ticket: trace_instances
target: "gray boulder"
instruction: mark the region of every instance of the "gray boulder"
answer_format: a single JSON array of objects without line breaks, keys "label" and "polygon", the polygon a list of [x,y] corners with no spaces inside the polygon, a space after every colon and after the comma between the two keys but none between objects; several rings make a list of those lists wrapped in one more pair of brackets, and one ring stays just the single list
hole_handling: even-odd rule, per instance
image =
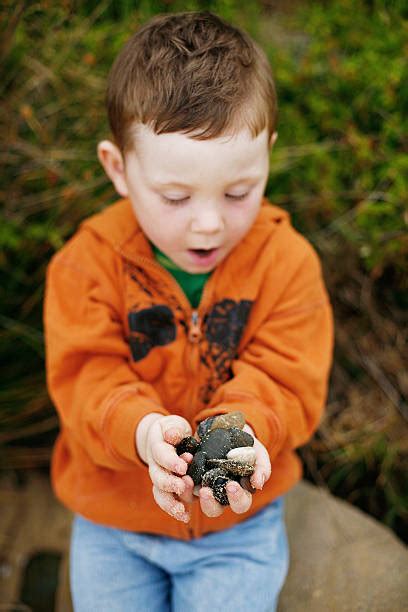
[{"label": "gray boulder", "polygon": [[289,573],[279,601],[279,612],[406,612],[408,608],[408,549],[390,530],[353,506],[308,483],[303,481],[287,495],[286,513],[291,554],[291,563]]}]

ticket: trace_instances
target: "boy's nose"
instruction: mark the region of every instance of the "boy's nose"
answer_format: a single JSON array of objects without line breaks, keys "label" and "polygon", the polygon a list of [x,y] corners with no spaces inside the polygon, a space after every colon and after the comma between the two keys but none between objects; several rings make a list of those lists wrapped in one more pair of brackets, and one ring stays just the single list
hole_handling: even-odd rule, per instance
[{"label": "boy's nose", "polygon": [[222,231],[224,224],[222,216],[216,207],[208,206],[203,205],[201,209],[197,211],[192,218],[191,227],[192,232],[204,234],[213,234]]}]

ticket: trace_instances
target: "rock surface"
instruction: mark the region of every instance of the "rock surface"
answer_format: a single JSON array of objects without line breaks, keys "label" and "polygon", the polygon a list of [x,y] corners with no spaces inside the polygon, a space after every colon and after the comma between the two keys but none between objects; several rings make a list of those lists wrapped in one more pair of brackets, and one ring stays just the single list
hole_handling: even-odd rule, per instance
[{"label": "rock surface", "polygon": [[246,446],[250,447],[254,446],[254,439],[250,433],[243,431],[238,428],[233,427],[229,430],[231,435],[231,448],[245,447]]},{"label": "rock surface", "polygon": [[301,482],[287,495],[286,513],[291,554],[291,563],[289,573],[279,601],[278,612],[406,612],[408,608],[408,549],[390,530],[353,506],[306,482]]},{"label": "rock surface", "polygon": [[240,462],[229,459],[208,459],[207,464],[212,468],[221,468],[227,471],[230,475],[235,476],[248,476],[252,475],[255,469],[253,465]]},{"label": "rock surface", "polygon": [[190,464],[187,470],[187,474],[191,477],[195,485],[199,485],[205,472],[206,456],[203,451],[200,450],[194,454],[193,460]]},{"label": "rock surface", "polygon": [[245,422],[245,417],[241,411],[236,411],[229,413],[225,414],[216,416],[211,423],[209,430],[213,430],[217,428],[221,428],[228,429],[233,427],[236,428],[243,429]]},{"label": "rock surface", "polygon": [[216,458],[220,459],[225,458],[227,454],[232,447],[230,430],[224,429],[216,429],[206,434],[201,440],[201,449],[210,459]]},{"label": "rock surface", "polygon": [[193,436],[188,436],[181,441],[175,448],[178,455],[182,455],[184,453],[190,453],[193,455],[198,451],[199,447],[199,443]]},{"label": "rock surface", "polygon": [[229,459],[252,465],[255,465],[256,459],[256,453],[254,447],[237,447],[229,451],[227,455],[227,459]]}]

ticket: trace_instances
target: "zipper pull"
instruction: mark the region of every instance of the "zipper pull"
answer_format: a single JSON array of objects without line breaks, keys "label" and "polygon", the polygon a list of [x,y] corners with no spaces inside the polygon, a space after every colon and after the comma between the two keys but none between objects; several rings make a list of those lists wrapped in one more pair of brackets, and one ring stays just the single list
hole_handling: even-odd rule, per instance
[{"label": "zipper pull", "polygon": [[191,321],[189,329],[188,336],[189,341],[193,343],[197,343],[201,340],[202,334],[200,327],[200,318],[197,310],[194,310],[192,313]]}]

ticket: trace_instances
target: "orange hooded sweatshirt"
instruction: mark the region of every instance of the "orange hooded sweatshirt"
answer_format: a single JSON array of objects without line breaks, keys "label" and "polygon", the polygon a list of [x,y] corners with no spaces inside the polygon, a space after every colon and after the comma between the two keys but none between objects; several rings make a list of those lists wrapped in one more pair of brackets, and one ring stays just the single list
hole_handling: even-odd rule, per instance
[{"label": "orange hooded sweatshirt", "polygon": [[[98,523],[135,531],[155,533],[186,539],[222,529],[240,522],[292,487],[301,476],[301,465],[293,449],[307,442],[318,425],[325,403],[333,340],[332,314],[317,255],[305,238],[291,227],[288,213],[264,201],[256,221],[244,239],[214,271],[205,286],[199,307],[195,311],[171,274],[155,261],[148,241],[138,225],[128,200],[121,200],[84,222],[71,240],[53,257],[47,272],[45,315],[47,381],[51,397],[59,413],[61,429],[52,458],[52,480],[57,496],[67,507]],[[141,418],[152,412],[180,414],[190,422],[194,432],[199,422],[210,416],[240,409],[271,456],[272,474],[262,491],[255,492],[249,512],[237,516],[228,507],[219,518],[206,517],[195,499],[190,524],[181,523],[164,513],[154,502],[148,469],[135,450],[135,431]]]}]

